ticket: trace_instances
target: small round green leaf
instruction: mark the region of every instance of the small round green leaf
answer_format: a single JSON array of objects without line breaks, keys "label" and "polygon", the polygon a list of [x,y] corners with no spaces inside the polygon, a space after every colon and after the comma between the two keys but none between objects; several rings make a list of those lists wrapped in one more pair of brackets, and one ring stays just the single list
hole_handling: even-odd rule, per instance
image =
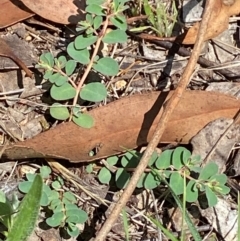
[{"label": "small round green leaf", "polygon": [[224,174],[216,174],[212,176],[209,178],[209,181],[214,181],[221,185],[222,185],[226,184],[227,180],[227,176]]},{"label": "small round green leaf", "polygon": [[158,158],[158,155],[156,151],[154,151],[149,161],[148,166],[150,167],[155,163]]},{"label": "small round green leaf", "polygon": [[122,15],[116,15],[118,16],[110,17],[110,19],[111,23],[121,30],[126,31],[127,29],[127,25],[126,18]]},{"label": "small round green leaf", "polygon": [[62,212],[57,212],[59,213],[54,213],[51,217],[46,219],[46,223],[51,227],[55,227],[59,226],[62,222],[64,218],[64,213]]},{"label": "small round green leaf", "polygon": [[[69,213],[65,215],[68,217],[66,218],[66,222],[71,223],[76,223],[74,224],[78,223],[78,218],[75,212],[75,209],[74,211],[72,210],[67,212]],[[70,214],[72,216],[67,216]]]},{"label": "small round green leaf", "polygon": [[55,208],[53,211],[53,213],[65,212],[65,208],[63,203],[61,201]]},{"label": "small round green leaf", "polygon": [[119,70],[119,66],[117,62],[113,59],[109,57],[105,57],[100,59],[93,65],[93,68],[100,73],[104,75],[111,76],[117,75]]},{"label": "small round green leaf", "polygon": [[61,75],[60,73],[55,73],[50,76],[49,77],[49,81],[54,84]]},{"label": "small round green leaf", "polygon": [[195,188],[196,182],[195,180],[190,180],[187,185],[186,190],[186,201],[189,202],[195,202],[198,198],[198,190],[199,189]]},{"label": "small round green leaf", "polygon": [[159,169],[165,169],[169,168],[171,164],[172,154],[173,154],[173,150],[166,150],[162,152],[155,163],[156,168]]},{"label": "small round green leaf", "polygon": [[85,10],[86,12],[101,16],[104,16],[105,14],[102,7],[96,4],[90,4],[92,5],[88,5]]},{"label": "small round green leaf", "polygon": [[55,59],[56,64],[59,69],[60,69],[64,68],[67,62],[67,61],[65,56],[61,56],[57,59]]},{"label": "small round green leaf", "polygon": [[68,119],[70,115],[67,107],[63,106],[62,105],[58,103],[54,103],[50,108],[50,113],[52,117],[58,120],[64,120]]},{"label": "small round green leaf", "polygon": [[63,205],[60,199],[53,199],[52,201],[51,199],[50,205],[50,209],[52,209],[54,213],[62,212],[64,210]]},{"label": "small round green leaf", "polygon": [[127,42],[127,35],[125,31],[118,29],[117,30],[113,30],[108,33],[103,37],[102,41],[105,43],[112,44],[119,43],[123,43]]},{"label": "small round green leaf", "polygon": [[51,77],[53,73],[53,71],[51,70],[47,70],[44,75],[43,78],[47,80],[50,78],[51,78]]},{"label": "small round green leaf", "polygon": [[75,61],[74,60],[71,60],[67,61],[65,68],[66,73],[68,76],[72,75],[75,70],[77,65]]},{"label": "small round green leaf", "polygon": [[184,184],[184,180],[182,176],[177,172],[173,172],[170,177],[170,179],[169,184],[172,189],[176,195],[180,195],[183,194]]},{"label": "small round green leaf", "polygon": [[65,209],[66,211],[75,210],[79,210],[79,208],[76,204],[70,203],[65,205]]},{"label": "small round green leaf", "polygon": [[105,86],[101,83],[95,82],[97,83],[90,83],[84,86],[80,92],[80,97],[84,100],[90,101],[93,102],[99,102],[103,100],[107,97],[107,91]]},{"label": "small round green leaf", "polygon": [[172,165],[178,170],[182,167],[183,167],[184,163],[185,165],[187,161],[190,157],[191,155],[191,151],[190,153],[186,148],[182,147],[178,147],[173,151],[172,160]]},{"label": "small round green leaf", "polygon": [[73,224],[69,222],[68,223],[67,232],[71,237],[75,237],[79,236],[80,232],[79,228],[74,224]]},{"label": "small round green leaf", "polygon": [[49,196],[51,192],[51,188],[47,185],[44,183],[43,184],[43,193],[44,191],[47,195],[48,196]]},{"label": "small round green leaf", "polygon": [[19,190],[24,193],[28,193],[32,185],[32,182],[28,181],[22,181],[24,182],[20,182],[18,186]]},{"label": "small round green leaf", "polygon": [[59,193],[55,190],[51,190],[50,188],[50,192],[48,191],[45,193],[47,194],[50,201],[59,199]]},{"label": "small round green leaf", "polygon": [[54,58],[52,54],[53,53],[48,52],[46,53],[45,53],[40,56],[40,60],[41,62],[46,64],[50,66],[51,67],[55,66],[54,65]]},{"label": "small round green leaf", "polygon": [[47,194],[44,192],[43,192],[41,197],[40,204],[41,206],[45,207],[49,205],[50,201],[48,198]]},{"label": "small round green leaf", "polygon": [[75,47],[73,42],[69,44],[67,48],[67,51],[69,55],[70,56],[74,59],[80,63],[85,65],[89,63],[90,61],[90,54],[88,50],[89,49],[77,50]]},{"label": "small round green leaf", "polygon": [[102,16],[97,16],[94,18],[93,25],[94,29],[97,30],[101,25],[103,21],[103,20]]},{"label": "small round green leaf", "polygon": [[94,120],[92,116],[86,113],[81,113],[78,117],[74,116],[73,117],[73,122],[79,126],[80,126],[84,128],[89,128],[93,127],[94,123]]},{"label": "small round green leaf", "polygon": [[219,185],[217,190],[219,191],[217,192],[223,195],[225,195],[229,194],[230,190],[230,188],[224,185]]},{"label": "small round green leaf", "polygon": [[148,174],[149,173],[143,173],[140,178],[137,184],[137,188],[143,188],[144,186],[145,181],[146,177]]},{"label": "small round green leaf", "polygon": [[111,173],[106,167],[105,167],[101,168],[101,169],[98,174],[98,178],[101,183],[104,184],[109,184],[109,183],[111,179],[112,174]]},{"label": "small round green leaf", "polygon": [[68,226],[67,229],[68,236],[69,234],[71,237],[75,237],[79,236],[80,232],[79,228],[77,226],[73,226],[73,227]]},{"label": "small round green leaf", "polygon": [[119,159],[118,156],[111,156],[113,157],[108,157],[106,160],[108,164],[112,166],[116,165]]},{"label": "small round green leaf", "polygon": [[63,197],[70,201],[70,202],[75,203],[77,200],[73,193],[69,192],[65,192],[63,195]]},{"label": "small round green leaf", "polygon": [[51,185],[53,189],[58,190],[61,188],[61,184],[57,181],[53,181]]},{"label": "small round green leaf", "polygon": [[144,181],[144,187],[147,189],[151,189],[149,190],[156,188],[161,182],[161,181],[157,176],[155,173],[151,172],[149,173],[148,173]]},{"label": "small round green leaf", "polygon": [[51,168],[48,166],[42,166],[40,169],[40,173],[43,179],[44,178],[49,178],[49,176],[51,172]]},{"label": "small round green leaf", "polygon": [[116,173],[115,178],[116,184],[119,189],[121,189],[125,188],[128,183],[130,179],[130,174],[123,168],[119,168]]},{"label": "small round green leaf", "polygon": [[[92,14],[88,14],[87,12],[86,17],[86,19],[87,25],[86,24],[85,22],[82,22],[83,26],[87,26],[89,27],[90,26],[93,24],[93,15]],[[81,22],[80,23],[81,25]]]},{"label": "small round green leaf", "polygon": [[216,163],[212,162],[211,162],[207,164],[206,164],[201,171],[198,179],[201,180],[207,180],[212,176],[218,173],[218,165]]},{"label": "small round green leaf", "polygon": [[79,50],[84,49],[90,46],[96,42],[97,40],[97,36],[93,36],[92,34],[92,36],[84,37],[81,35],[79,35],[75,40],[74,42],[75,46],[76,49]]},{"label": "small round green leaf", "polygon": [[62,76],[62,75],[57,79],[56,80],[54,84],[57,86],[61,86],[67,82],[68,81],[68,77],[66,76]]},{"label": "small round green leaf", "polygon": [[140,157],[141,157],[140,153],[139,153],[134,150],[134,151],[129,152],[125,153],[126,154],[122,157],[121,162],[121,163],[123,167],[132,168],[136,168],[139,163]]},{"label": "small round green leaf", "polygon": [[50,94],[53,99],[58,100],[68,100],[74,98],[76,94],[76,90],[68,83],[66,83],[61,86],[57,87],[59,86],[54,85],[51,87]]},{"label": "small round green leaf", "polygon": [[80,209],[75,209],[73,210],[67,210],[66,212],[66,216],[70,219],[67,219],[67,222],[78,223],[82,223],[86,222],[86,221],[88,218],[87,213],[84,211]]},{"label": "small round green leaf", "polygon": [[216,205],[218,201],[216,194],[207,186],[206,187],[206,195],[208,202],[209,207],[212,207]]},{"label": "small round green leaf", "polygon": [[91,164],[88,164],[86,167],[86,172],[90,174],[91,173],[93,172],[93,166],[95,165]]},{"label": "small round green leaf", "polygon": [[33,182],[34,179],[36,175],[36,173],[27,173],[26,176],[27,180]]}]

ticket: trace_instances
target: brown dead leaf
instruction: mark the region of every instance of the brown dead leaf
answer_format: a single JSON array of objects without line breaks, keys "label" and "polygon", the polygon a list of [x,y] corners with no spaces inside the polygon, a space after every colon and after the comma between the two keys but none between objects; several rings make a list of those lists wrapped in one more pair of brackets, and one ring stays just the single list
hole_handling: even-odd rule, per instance
[{"label": "brown dead leaf", "polygon": [[[79,127],[73,123],[63,123],[48,131],[44,132],[32,139],[17,143],[14,146],[8,147],[3,156],[12,159],[38,157],[51,157],[65,159],[75,162],[89,161],[123,152],[125,148],[131,149],[147,143],[151,137],[162,112],[159,111],[165,99],[169,98],[168,93],[151,92],[150,93],[126,97],[102,107],[93,110],[89,113],[95,118],[95,123],[94,127],[90,129],[86,129]],[[162,138],[161,142],[169,143],[177,141],[184,143],[188,143],[191,138],[209,122],[220,117],[233,118],[240,106],[240,101],[232,97],[214,92],[190,91],[186,91],[181,101],[175,110]],[[93,150],[97,152],[95,156],[90,157],[89,152]]]},{"label": "brown dead leaf", "polygon": [[84,15],[82,11],[83,10],[85,10],[85,0],[52,0],[50,3],[49,0],[22,0],[23,3],[36,14],[44,18],[57,23],[66,24],[75,24],[79,22],[81,20],[83,20]]},{"label": "brown dead leaf", "polygon": [[0,5],[0,29],[4,28],[10,25],[14,24],[23,20],[29,18],[35,14],[32,12],[22,4],[22,2],[18,0],[1,0]]},{"label": "brown dead leaf", "polygon": [[[215,6],[214,10],[211,14],[211,17],[208,26],[207,34],[205,36],[205,41],[209,39],[211,39],[217,36],[221,33],[228,28],[229,18],[230,16],[239,14],[240,12],[240,0],[236,0],[234,4],[230,6],[228,5],[224,5],[222,0],[214,0],[215,2]],[[196,40],[197,35],[200,24],[198,21],[197,23],[192,26],[186,33],[177,37],[176,40],[184,44],[194,44]]]}]

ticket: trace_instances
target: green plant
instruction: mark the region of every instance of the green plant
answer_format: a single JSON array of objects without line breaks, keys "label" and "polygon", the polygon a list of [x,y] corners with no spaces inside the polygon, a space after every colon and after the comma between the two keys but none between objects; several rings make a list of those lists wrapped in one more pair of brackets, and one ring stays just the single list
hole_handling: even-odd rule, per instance
[{"label": "green plant", "polygon": [[129,229],[129,225],[127,215],[127,213],[125,209],[123,209],[122,212],[123,225],[125,234],[125,240],[128,241],[130,240]]},{"label": "green plant", "polygon": [[[153,153],[148,166],[150,168],[143,173],[137,185],[138,188],[153,189],[160,185],[161,181],[156,174],[157,173],[168,180],[169,185],[176,195],[183,195],[185,189],[186,195],[186,202],[195,202],[199,196],[205,194],[207,198],[209,206],[214,206],[217,202],[217,195],[225,195],[231,190],[225,185],[227,181],[227,176],[224,174],[218,174],[218,167],[216,163],[212,162],[203,167],[200,167],[200,156],[192,157],[190,151],[183,147],[178,147],[173,150],[166,150],[159,155],[155,152]],[[121,159],[121,161],[115,156],[107,158],[105,166],[100,169],[98,173],[98,177],[100,182],[108,185],[110,181],[114,179],[118,188],[125,188],[131,176],[131,173],[138,164],[141,154],[135,151],[131,151],[126,153]],[[185,183],[184,178],[186,178],[186,186]],[[118,167],[114,166],[119,163]],[[89,170],[92,169],[88,167]],[[152,169],[156,171],[155,173]]]},{"label": "green plant", "polygon": [[[79,235],[80,231],[76,224],[82,224],[88,219],[86,212],[80,209],[77,205],[77,200],[73,193],[69,191],[65,191],[63,188],[64,183],[62,179],[58,176],[53,178],[51,185],[43,184],[43,195],[40,201],[40,205],[47,208],[46,213],[47,218],[46,219],[46,223],[51,227],[58,227],[62,228],[67,231],[68,234],[73,237]],[[24,193],[29,193],[29,187],[31,187],[33,178],[36,174],[32,174],[28,173],[26,176],[28,181],[24,181],[19,184],[19,189]],[[51,170],[48,166],[44,166],[40,168],[40,174],[44,180],[49,182],[50,174],[51,174]]]},{"label": "green plant", "polygon": [[[50,94],[53,99],[57,101],[50,108],[50,113],[53,118],[60,120],[71,120],[78,125],[87,128],[91,128],[94,124],[93,118],[85,112],[83,107],[78,104],[80,100],[92,102],[99,102],[104,100],[107,96],[107,90],[104,84],[100,82],[84,83],[91,70],[96,71],[99,75],[112,76],[117,75],[119,70],[118,62],[109,56],[103,57],[100,52],[101,43],[113,44],[118,43],[123,43],[127,41],[127,37],[126,33],[127,25],[126,20],[122,12],[127,9],[126,0],[86,0],[86,20],[80,22],[77,28],[78,36],[67,47],[67,51],[68,57],[62,56],[55,58],[50,52],[42,54],[39,63],[37,67],[45,70],[44,78],[50,81],[52,85],[50,90]],[[107,31],[110,23],[115,27],[111,32]],[[77,70],[80,64],[82,69],[85,69],[83,74]],[[77,77],[73,74],[78,73]]]},{"label": "green plant", "polygon": [[28,237],[33,231],[38,217],[40,206],[40,201],[42,193],[43,181],[41,175],[36,175],[33,181],[32,186],[27,194],[19,204],[18,200],[14,197],[11,201],[6,197],[4,193],[0,192],[0,222],[4,225],[6,229],[2,233],[7,237],[6,241],[26,241]]},{"label": "green plant", "polygon": [[153,26],[146,26],[141,28],[141,31],[145,29],[150,28],[156,32],[160,37],[170,37],[172,34],[173,28],[176,22],[177,22],[177,18],[178,14],[175,1],[169,1],[168,3],[164,3],[161,1],[156,1],[156,5],[155,8],[151,5],[150,4],[148,0],[143,0],[143,6],[145,14],[148,16],[148,20],[151,24]]}]

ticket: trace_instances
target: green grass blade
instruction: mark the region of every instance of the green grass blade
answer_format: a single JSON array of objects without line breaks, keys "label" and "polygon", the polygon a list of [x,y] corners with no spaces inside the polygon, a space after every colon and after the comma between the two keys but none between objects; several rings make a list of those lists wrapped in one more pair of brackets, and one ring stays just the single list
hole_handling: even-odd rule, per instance
[{"label": "green grass blade", "polygon": [[[202,241],[202,240],[195,226],[190,218],[188,214],[189,213],[185,211],[185,220],[193,237],[195,241]],[[163,178],[161,176],[156,170],[152,169],[153,172],[156,173],[156,174],[160,180],[161,180],[167,185],[173,196],[178,206],[181,210],[183,213],[183,205],[181,201],[177,195],[174,192],[169,185],[167,181]]]},{"label": "green grass blade", "polygon": [[154,223],[158,228],[160,228],[163,233],[164,233],[167,238],[173,241],[179,241],[171,232],[162,225],[159,221],[154,219],[155,218],[150,217],[149,218],[153,224]]},{"label": "green grass blade", "polygon": [[148,1],[149,0],[144,0],[143,5],[145,13],[148,17],[148,19],[151,23],[154,27],[155,25],[155,18],[150,5]]},{"label": "green grass blade", "polygon": [[35,224],[37,220],[40,207],[40,201],[42,193],[43,181],[41,176],[37,174],[30,189],[28,193],[26,194],[19,207],[19,211],[15,217],[14,217],[12,226],[8,234],[7,241],[26,241],[28,237],[32,232],[34,230]]},{"label": "green grass blade", "polygon": [[184,171],[184,184],[183,199],[183,211],[182,216],[183,214],[182,220],[182,224],[181,237],[181,241],[183,241],[185,237],[184,238],[185,234],[184,225],[184,221],[186,218],[186,176]]},{"label": "green grass blade", "polygon": [[125,240],[127,241],[131,240],[129,238],[129,227],[128,223],[127,214],[125,209],[123,209],[122,212],[123,217],[123,221],[125,236]]}]

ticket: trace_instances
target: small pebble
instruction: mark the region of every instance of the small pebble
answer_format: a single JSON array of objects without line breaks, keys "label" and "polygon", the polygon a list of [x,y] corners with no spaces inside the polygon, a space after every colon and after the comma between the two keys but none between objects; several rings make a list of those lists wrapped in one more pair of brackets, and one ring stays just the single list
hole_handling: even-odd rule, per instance
[{"label": "small pebble", "polygon": [[29,42],[32,40],[32,36],[28,35],[29,36],[26,36],[25,40]]}]

